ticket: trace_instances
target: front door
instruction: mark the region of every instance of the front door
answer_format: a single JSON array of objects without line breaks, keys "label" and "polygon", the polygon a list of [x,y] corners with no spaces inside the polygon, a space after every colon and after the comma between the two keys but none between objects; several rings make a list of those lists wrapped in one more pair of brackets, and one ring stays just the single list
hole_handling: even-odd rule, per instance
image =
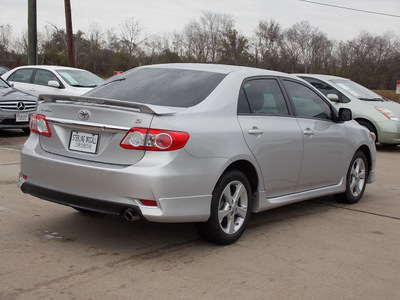
[{"label": "front door", "polygon": [[288,80],[284,80],[284,85],[296,113],[298,123],[302,131],[304,142],[304,151],[301,171],[298,183],[296,188],[296,192],[300,192],[332,185],[338,184],[343,177],[345,165],[345,159],[347,151],[347,133],[344,124],[335,121],[332,108],[326,101],[310,88],[300,83]]}]

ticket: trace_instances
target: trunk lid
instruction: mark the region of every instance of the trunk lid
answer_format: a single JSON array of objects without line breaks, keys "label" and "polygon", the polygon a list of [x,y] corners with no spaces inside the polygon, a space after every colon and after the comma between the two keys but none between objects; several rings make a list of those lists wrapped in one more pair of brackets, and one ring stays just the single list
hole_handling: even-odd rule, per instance
[{"label": "trunk lid", "polygon": [[132,165],[141,160],[145,151],[123,149],[119,144],[131,127],[149,128],[155,115],[173,114],[177,111],[169,108],[125,101],[77,96],[43,95],[39,96],[40,104],[37,110],[39,114],[45,115],[51,132],[51,137],[40,136],[40,144],[43,150],[50,153],[81,160],[122,165]]}]

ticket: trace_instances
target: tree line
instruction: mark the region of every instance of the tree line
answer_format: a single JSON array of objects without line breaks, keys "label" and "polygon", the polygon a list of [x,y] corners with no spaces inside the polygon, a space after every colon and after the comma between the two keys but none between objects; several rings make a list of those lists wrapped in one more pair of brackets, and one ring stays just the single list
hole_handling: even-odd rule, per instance
[{"label": "tree line", "polygon": [[[400,77],[400,38],[392,33],[376,36],[366,32],[361,32],[353,40],[343,41],[330,40],[326,34],[306,21],[299,22],[288,28],[283,28],[276,20],[260,20],[252,36],[246,36],[237,31],[233,15],[204,11],[199,18],[186,24],[182,30],[171,33],[147,35],[145,30],[135,18],[128,18],[116,29],[105,29],[93,22],[87,31],[78,30],[74,35],[74,42],[76,67],[88,70],[103,77],[111,77],[114,71],[124,71],[141,65],[182,62],[231,64],[256,67],[290,73],[313,73],[330,74],[349,78],[372,89],[394,89]],[[67,65],[67,55],[66,32],[51,23],[45,27],[44,31],[38,33],[38,64]],[[27,64],[27,32],[18,37],[14,37],[12,26],[3,23],[0,27],[0,64],[10,68]]]}]

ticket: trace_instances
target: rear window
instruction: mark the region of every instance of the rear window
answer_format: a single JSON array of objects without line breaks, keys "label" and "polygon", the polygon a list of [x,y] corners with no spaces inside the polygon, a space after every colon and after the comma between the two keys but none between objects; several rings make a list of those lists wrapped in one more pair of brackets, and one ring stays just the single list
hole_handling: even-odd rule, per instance
[{"label": "rear window", "polygon": [[103,84],[91,91],[85,94],[85,96],[129,101],[147,104],[178,107],[188,107],[196,105],[203,101],[218,85],[224,78],[225,74],[201,71],[160,68],[137,68],[117,76],[111,78]]}]

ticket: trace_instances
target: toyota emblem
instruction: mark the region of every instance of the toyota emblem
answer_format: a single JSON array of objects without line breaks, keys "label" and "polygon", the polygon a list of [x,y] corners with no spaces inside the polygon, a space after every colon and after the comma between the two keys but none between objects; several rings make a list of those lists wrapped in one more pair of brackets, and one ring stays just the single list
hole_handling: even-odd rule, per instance
[{"label": "toyota emblem", "polygon": [[25,108],[25,104],[22,102],[18,102],[17,107],[18,110],[24,110]]},{"label": "toyota emblem", "polygon": [[81,109],[78,113],[79,118],[82,120],[87,120],[90,116],[90,111],[86,109]]}]

